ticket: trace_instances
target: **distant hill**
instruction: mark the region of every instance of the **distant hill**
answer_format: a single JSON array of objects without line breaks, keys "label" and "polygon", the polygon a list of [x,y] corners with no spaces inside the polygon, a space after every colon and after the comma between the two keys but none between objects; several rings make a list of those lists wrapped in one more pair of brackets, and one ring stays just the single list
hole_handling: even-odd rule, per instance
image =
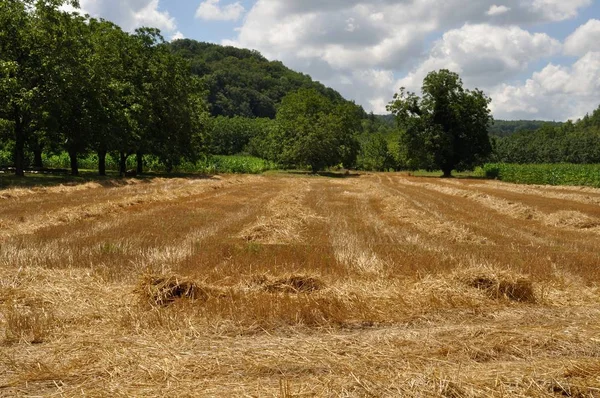
[{"label": "distant hill", "polygon": [[314,88],[335,102],[346,100],[336,91],[312,80],[310,76],[291,70],[278,61],[269,61],[257,51],[184,39],[175,41],[170,44],[173,51],[191,62],[193,73],[202,78],[205,82],[209,91],[209,101],[212,115],[275,118],[277,106],[286,95],[301,88]]},{"label": "distant hill", "polygon": [[[490,135],[498,137],[503,137],[510,136],[516,133],[524,131],[535,131],[545,125],[549,125],[553,127],[561,126],[563,122],[554,122],[531,120],[508,121],[504,120],[495,120],[494,123],[489,130]],[[376,119],[383,124],[390,127],[395,127],[396,125],[395,116],[391,115],[375,115]]]},{"label": "distant hill", "polygon": [[564,123],[560,122],[554,122],[531,120],[505,121],[507,120],[495,120],[493,125],[490,127],[489,131],[490,135],[500,137],[504,137],[512,135],[519,132],[526,131],[535,131],[545,125],[549,125],[555,127],[560,126]]}]

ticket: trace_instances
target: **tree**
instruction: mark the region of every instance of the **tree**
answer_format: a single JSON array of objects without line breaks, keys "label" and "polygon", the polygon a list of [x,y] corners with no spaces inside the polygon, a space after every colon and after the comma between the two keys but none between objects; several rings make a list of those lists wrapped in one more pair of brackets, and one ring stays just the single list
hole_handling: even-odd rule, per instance
[{"label": "tree", "polygon": [[354,164],[359,146],[355,135],[361,128],[361,109],[355,105],[336,104],[314,89],[302,89],[294,93],[287,95],[283,100],[277,113],[276,119],[280,127],[278,131],[279,135],[276,139],[281,145],[280,155],[276,160],[285,165],[308,165],[315,172],[340,164],[349,167]]},{"label": "tree", "polygon": [[12,130],[11,139],[14,143],[14,153],[15,175],[24,177],[25,159],[25,148],[28,142],[39,144],[41,137],[33,135],[44,125],[50,101],[56,99],[55,93],[60,67],[57,61],[65,48],[60,46],[68,33],[64,32],[59,21],[66,14],[59,9],[62,4],[78,5],[77,1],[57,0],[8,0],[0,2],[0,94],[0,118],[9,122]]},{"label": "tree", "polygon": [[361,169],[375,171],[387,171],[395,167],[395,163],[394,158],[389,148],[388,143],[385,138],[381,133],[376,133],[371,135],[363,142],[359,156],[359,165]]},{"label": "tree", "polygon": [[444,177],[450,177],[452,170],[463,170],[470,169],[483,162],[492,150],[488,134],[488,129],[493,120],[489,107],[491,100],[480,90],[465,90],[458,74],[445,70],[428,73],[423,83],[421,97],[402,89],[388,106],[388,110],[396,116],[399,126],[404,129],[400,142],[409,167],[414,168],[430,168],[435,167],[442,170]]}]

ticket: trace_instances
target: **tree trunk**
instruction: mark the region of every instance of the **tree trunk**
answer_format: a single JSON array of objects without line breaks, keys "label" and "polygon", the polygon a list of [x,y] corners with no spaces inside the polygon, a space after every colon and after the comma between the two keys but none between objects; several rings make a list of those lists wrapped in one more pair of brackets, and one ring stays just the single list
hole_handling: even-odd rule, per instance
[{"label": "tree trunk", "polygon": [[39,169],[43,168],[42,150],[40,149],[35,149],[33,150],[34,154],[34,167],[39,168]]},{"label": "tree trunk", "polygon": [[98,160],[98,171],[100,176],[106,176],[106,150],[100,150],[97,152]]},{"label": "tree trunk", "polygon": [[78,162],[77,151],[73,150],[69,150],[70,161],[71,171],[71,175],[74,176],[78,176],[79,174],[79,169]]},{"label": "tree trunk", "polygon": [[143,155],[141,152],[137,152],[136,154],[137,162],[137,174],[139,175],[143,173]]},{"label": "tree trunk", "polygon": [[126,173],[127,159],[127,154],[123,152],[120,152],[120,156],[119,169],[120,177],[124,177]]},{"label": "tree trunk", "polygon": [[444,168],[443,170],[442,168],[443,174],[442,178],[451,178],[452,176],[452,168]]},{"label": "tree trunk", "polygon": [[15,109],[15,150],[14,155],[15,171],[15,175],[19,177],[24,177],[25,159],[24,149],[25,145],[25,130],[19,114],[17,109]]}]

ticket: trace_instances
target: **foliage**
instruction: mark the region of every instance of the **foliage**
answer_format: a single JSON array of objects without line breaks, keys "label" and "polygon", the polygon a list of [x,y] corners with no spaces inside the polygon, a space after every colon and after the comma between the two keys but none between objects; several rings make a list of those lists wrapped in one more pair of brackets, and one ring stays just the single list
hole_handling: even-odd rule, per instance
[{"label": "foliage", "polygon": [[494,159],[499,162],[524,164],[531,163],[572,163],[581,164],[600,163],[600,106],[595,112],[576,122],[569,121],[559,126],[551,124],[546,124],[536,131],[521,132],[508,137],[496,140]]},{"label": "foliage", "polygon": [[280,167],[276,163],[266,160],[250,156],[209,156],[203,161],[198,162],[193,169],[186,169],[184,166],[180,171],[201,172],[208,174],[225,173],[248,174],[258,174],[272,170],[276,170]]},{"label": "foliage", "polygon": [[196,76],[201,77],[208,90],[208,99],[212,116],[225,116],[229,117],[240,116],[250,118],[275,118],[278,106],[286,95],[302,88],[313,89],[332,101],[337,102],[343,101],[342,96],[334,90],[312,80],[309,76],[292,71],[277,61],[269,61],[256,51],[208,43],[203,43],[188,39],[173,41],[170,46],[174,53],[186,59],[191,63],[192,71]]},{"label": "foliage", "polygon": [[269,128],[273,123],[273,121],[265,118],[261,119],[252,119],[238,116],[232,117],[227,117],[219,116],[211,120],[209,129],[210,153],[218,155],[234,155],[249,151],[248,144],[256,137],[260,137],[267,133]]},{"label": "foliage", "polygon": [[513,121],[499,120],[495,120],[493,124],[489,128],[489,132],[491,136],[498,137],[505,137],[524,131],[531,131],[536,130],[540,128],[544,125],[550,124],[554,127],[559,127],[563,124],[559,122],[552,122],[532,120],[523,120]]},{"label": "foliage", "polygon": [[276,149],[272,150],[273,160],[285,166],[299,166],[308,165],[315,172],[334,165],[342,164],[346,167],[353,167],[359,150],[359,146],[356,136],[362,128],[361,123],[362,109],[350,103],[334,103],[314,89],[302,89],[294,93],[287,95],[283,100],[277,114],[278,128],[272,131],[270,142]]},{"label": "foliage", "polygon": [[423,94],[422,98],[403,89],[394,96],[394,100],[388,105],[388,110],[396,116],[399,125],[405,129],[400,139],[407,165],[411,168],[440,168],[446,176],[450,176],[453,169],[462,170],[470,169],[479,164],[490,154],[492,150],[487,129],[492,120],[489,108],[490,99],[481,91],[476,89],[472,91],[463,89],[460,77],[455,73],[445,70],[428,74],[424,80],[422,90]]},{"label": "foliage", "polygon": [[[208,106],[205,100],[206,92],[201,81],[192,75],[189,63],[172,52],[170,45],[165,42],[157,29],[141,28],[130,34],[109,22],[63,11],[62,6],[68,4],[76,7],[78,2],[62,0],[8,0],[0,4],[0,124],[0,137],[12,142],[16,175],[23,175],[24,168],[29,162],[27,151],[34,153],[34,165],[42,167],[43,153],[69,153],[72,174],[78,175],[80,155],[92,152],[97,154],[99,174],[104,174],[106,167],[106,154],[112,151],[118,151],[120,173],[124,174],[130,155],[152,154],[169,170],[184,160],[195,161],[205,148]],[[138,163],[138,170],[144,163]]]},{"label": "foliage", "polygon": [[396,161],[390,149],[387,141],[383,134],[377,132],[376,134],[370,135],[361,142],[361,148],[357,162],[359,169],[371,171],[387,171],[396,168]]},{"label": "foliage", "polygon": [[521,165],[515,164],[495,163],[486,164],[478,171],[480,175],[489,178],[495,178],[503,181],[524,184],[561,185],[578,185],[600,187],[600,164],[589,164],[585,165],[569,164],[525,164]]}]

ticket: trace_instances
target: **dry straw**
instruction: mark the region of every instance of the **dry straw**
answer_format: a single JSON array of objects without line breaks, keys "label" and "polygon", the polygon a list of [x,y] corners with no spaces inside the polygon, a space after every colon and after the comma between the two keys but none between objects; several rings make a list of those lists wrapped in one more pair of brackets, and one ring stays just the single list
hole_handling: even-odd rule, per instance
[{"label": "dry straw", "polygon": [[491,268],[491,267],[484,266],[470,268],[460,272],[457,274],[459,279],[468,286],[483,291],[488,296],[493,299],[506,299],[519,302],[528,303],[536,303],[536,297],[532,281],[527,277],[511,271]]}]

